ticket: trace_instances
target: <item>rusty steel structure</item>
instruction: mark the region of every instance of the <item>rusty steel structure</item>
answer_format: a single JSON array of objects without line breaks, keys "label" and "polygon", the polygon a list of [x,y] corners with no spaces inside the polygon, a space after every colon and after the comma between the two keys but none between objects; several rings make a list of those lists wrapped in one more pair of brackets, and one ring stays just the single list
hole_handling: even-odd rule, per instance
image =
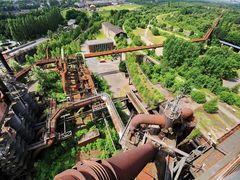
[{"label": "rusty steel structure", "polygon": [[[0,154],[1,158],[0,165],[0,171],[2,175],[17,177],[27,170],[29,163],[29,159],[33,160],[42,150],[47,148],[54,144],[54,142],[65,139],[72,136],[72,131],[57,132],[58,123],[63,120],[63,116],[67,113],[77,111],[81,108],[86,106],[91,107],[95,104],[99,104],[103,103],[108,112],[119,135],[121,135],[124,127],[120,117],[109,95],[105,93],[97,94],[94,85],[91,74],[85,65],[82,56],[78,56],[74,58],[60,59],[56,62],[57,60],[40,61],[35,63],[35,65],[45,65],[51,63],[56,63],[58,72],[60,73],[64,89],[67,95],[67,101],[62,103],[61,107],[57,107],[56,101],[45,102],[45,106],[49,103],[49,109],[46,120],[39,118],[42,111],[40,111],[34,97],[30,96],[25,85],[16,81],[16,79],[12,74],[11,68],[7,64],[3,64],[6,68],[9,75],[0,78],[5,80],[0,82],[1,98],[0,104],[1,110],[0,116],[1,120],[0,143]],[[4,58],[0,59],[4,62]]]},{"label": "rusty steel structure", "polygon": [[[106,51],[91,53],[86,54],[82,55],[85,56],[82,58],[87,58],[98,57],[108,55],[112,55],[122,53],[124,53],[136,51],[148,49],[153,49],[161,47],[163,47],[163,44],[154,44],[156,45],[143,46],[127,48],[115,50]],[[16,73],[15,77],[18,79],[20,79],[24,76],[35,66],[43,66],[48,64],[52,64],[54,63],[58,65],[63,71],[64,67],[62,60],[58,58],[51,58],[53,59],[41,60],[36,62],[30,66],[22,70],[17,73]],[[76,59],[76,57],[75,56],[71,56],[70,59]],[[12,69],[7,65],[5,66],[4,63],[5,68]],[[11,71],[13,70],[9,70]]]},{"label": "rusty steel structure", "polygon": [[62,83],[64,91],[70,99],[72,101],[80,100],[80,99],[88,97],[94,94],[95,93],[95,89],[93,81],[91,77],[91,73],[86,66],[85,66],[83,57],[80,55],[77,56],[72,58],[67,58],[63,60],[59,60],[57,64],[57,67],[60,74],[61,75]]}]

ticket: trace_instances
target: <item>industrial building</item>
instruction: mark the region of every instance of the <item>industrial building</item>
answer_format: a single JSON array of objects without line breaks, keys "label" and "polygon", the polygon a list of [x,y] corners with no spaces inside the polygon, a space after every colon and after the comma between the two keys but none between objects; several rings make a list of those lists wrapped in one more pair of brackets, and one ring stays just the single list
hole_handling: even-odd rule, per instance
[{"label": "industrial building", "polygon": [[101,40],[90,40],[86,41],[86,43],[88,51],[88,52],[92,53],[90,52],[98,52],[110,50],[114,49],[114,41],[110,39],[103,39]]},{"label": "industrial building", "polygon": [[126,37],[127,37],[127,34],[120,28],[108,22],[103,22],[102,25],[102,30],[106,37],[107,37],[113,40],[114,42],[115,40],[115,36],[120,36],[121,34]]},{"label": "industrial building", "polygon": [[[55,177],[56,180],[61,179],[110,179],[128,180],[137,179],[162,179],[167,180],[176,179],[213,179],[232,176],[239,171],[239,152],[240,150],[238,141],[240,133],[238,125],[221,138],[215,144],[205,137],[189,140],[185,139],[195,127],[197,121],[192,110],[188,108],[181,108],[182,95],[177,96],[175,99],[164,102],[158,105],[156,109],[147,109],[143,106],[141,101],[135,93],[131,91],[127,96],[122,98],[128,107],[133,107],[131,116],[126,124],[123,123],[114,104],[114,100],[106,93],[100,93],[96,91],[91,75],[91,73],[85,65],[85,58],[100,56],[104,54],[122,53],[144,49],[151,49],[161,45],[154,45],[134,48],[128,48],[112,51],[91,53],[84,56],[80,54],[76,55],[37,62],[35,64],[43,67],[47,64],[55,64],[55,69],[60,75],[62,81],[63,89],[67,96],[66,101],[58,105],[54,99],[49,100],[35,94],[29,93],[26,85],[17,81],[20,77],[29,72],[32,66],[24,70],[15,76],[2,55],[0,59],[7,72],[0,78],[0,123],[1,127],[0,136],[0,179],[7,179],[7,177],[16,178],[22,177],[29,169],[31,163],[41,150],[48,148],[56,142],[64,140],[72,136],[73,132],[64,128],[60,132],[59,123],[67,125],[67,121],[71,121],[75,120],[75,113],[92,114],[96,120],[104,119],[104,112],[109,116],[119,136],[119,142],[124,152],[105,160],[97,161],[89,161],[82,163],[77,163],[73,169],[64,171]],[[100,136],[99,131],[90,131],[78,141],[78,144],[84,145],[95,140]],[[101,48],[109,48],[107,44],[101,47],[97,42],[88,45],[96,45],[95,50],[104,50]],[[185,151],[181,144],[193,147],[189,151]],[[104,43],[109,43],[113,48],[113,40],[109,40]],[[46,109],[49,111],[43,116],[41,116]]]}]

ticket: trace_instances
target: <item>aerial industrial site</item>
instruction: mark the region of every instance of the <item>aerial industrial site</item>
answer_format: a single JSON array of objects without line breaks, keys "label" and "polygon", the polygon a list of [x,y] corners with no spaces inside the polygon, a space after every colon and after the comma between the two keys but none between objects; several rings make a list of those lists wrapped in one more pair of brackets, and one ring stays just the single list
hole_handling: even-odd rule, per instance
[{"label": "aerial industrial site", "polygon": [[130,0],[126,1],[44,0],[4,0],[0,6],[0,122],[0,180],[134,180],[209,180],[237,180],[240,176],[240,51],[240,1],[164,1]]}]

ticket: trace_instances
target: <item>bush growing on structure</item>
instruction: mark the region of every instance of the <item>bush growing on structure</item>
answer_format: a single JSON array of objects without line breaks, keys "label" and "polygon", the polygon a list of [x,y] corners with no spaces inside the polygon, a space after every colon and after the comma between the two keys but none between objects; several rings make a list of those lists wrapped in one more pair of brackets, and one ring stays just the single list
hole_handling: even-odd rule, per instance
[{"label": "bush growing on structure", "polygon": [[233,105],[235,101],[234,94],[231,92],[224,91],[219,94],[221,100],[227,103],[228,104]]},{"label": "bush growing on structure", "polygon": [[187,139],[191,139],[191,140],[201,136],[202,134],[198,128],[196,128],[188,135]]},{"label": "bush growing on structure", "polygon": [[200,91],[196,90],[193,90],[191,93],[191,98],[196,102],[200,104],[202,104],[206,102],[206,97],[204,93]]},{"label": "bush growing on structure", "polygon": [[11,60],[9,64],[10,66],[13,70],[14,72],[18,72],[22,70],[23,68],[24,70],[23,66],[22,66],[14,60],[12,60],[12,62]]},{"label": "bush growing on structure", "polygon": [[127,72],[126,63],[123,61],[122,60],[119,64],[119,70],[122,72]]},{"label": "bush growing on structure", "polygon": [[44,70],[38,67],[36,67],[32,70],[31,74],[32,74],[34,79],[38,80],[37,91],[40,95],[47,97],[49,97],[55,99],[59,102],[65,99],[66,97],[65,93],[63,92],[62,83],[61,81],[58,73],[54,71],[48,70]]},{"label": "bush growing on structure", "polygon": [[204,103],[203,107],[206,112],[209,113],[213,113],[217,112],[218,108],[218,103],[217,99],[214,99],[209,101],[205,103]]}]

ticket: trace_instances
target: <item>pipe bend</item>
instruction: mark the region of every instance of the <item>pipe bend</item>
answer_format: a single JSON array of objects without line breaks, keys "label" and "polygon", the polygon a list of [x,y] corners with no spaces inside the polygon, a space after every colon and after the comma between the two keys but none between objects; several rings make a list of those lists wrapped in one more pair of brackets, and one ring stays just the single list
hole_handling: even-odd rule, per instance
[{"label": "pipe bend", "polygon": [[130,131],[134,131],[134,129],[136,129],[139,125],[143,124],[158,125],[162,128],[167,128],[171,125],[170,124],[167,119],[164,115],[155,115],[141,114],[137,114],[139,115],[134,116],[130,124]]}]

